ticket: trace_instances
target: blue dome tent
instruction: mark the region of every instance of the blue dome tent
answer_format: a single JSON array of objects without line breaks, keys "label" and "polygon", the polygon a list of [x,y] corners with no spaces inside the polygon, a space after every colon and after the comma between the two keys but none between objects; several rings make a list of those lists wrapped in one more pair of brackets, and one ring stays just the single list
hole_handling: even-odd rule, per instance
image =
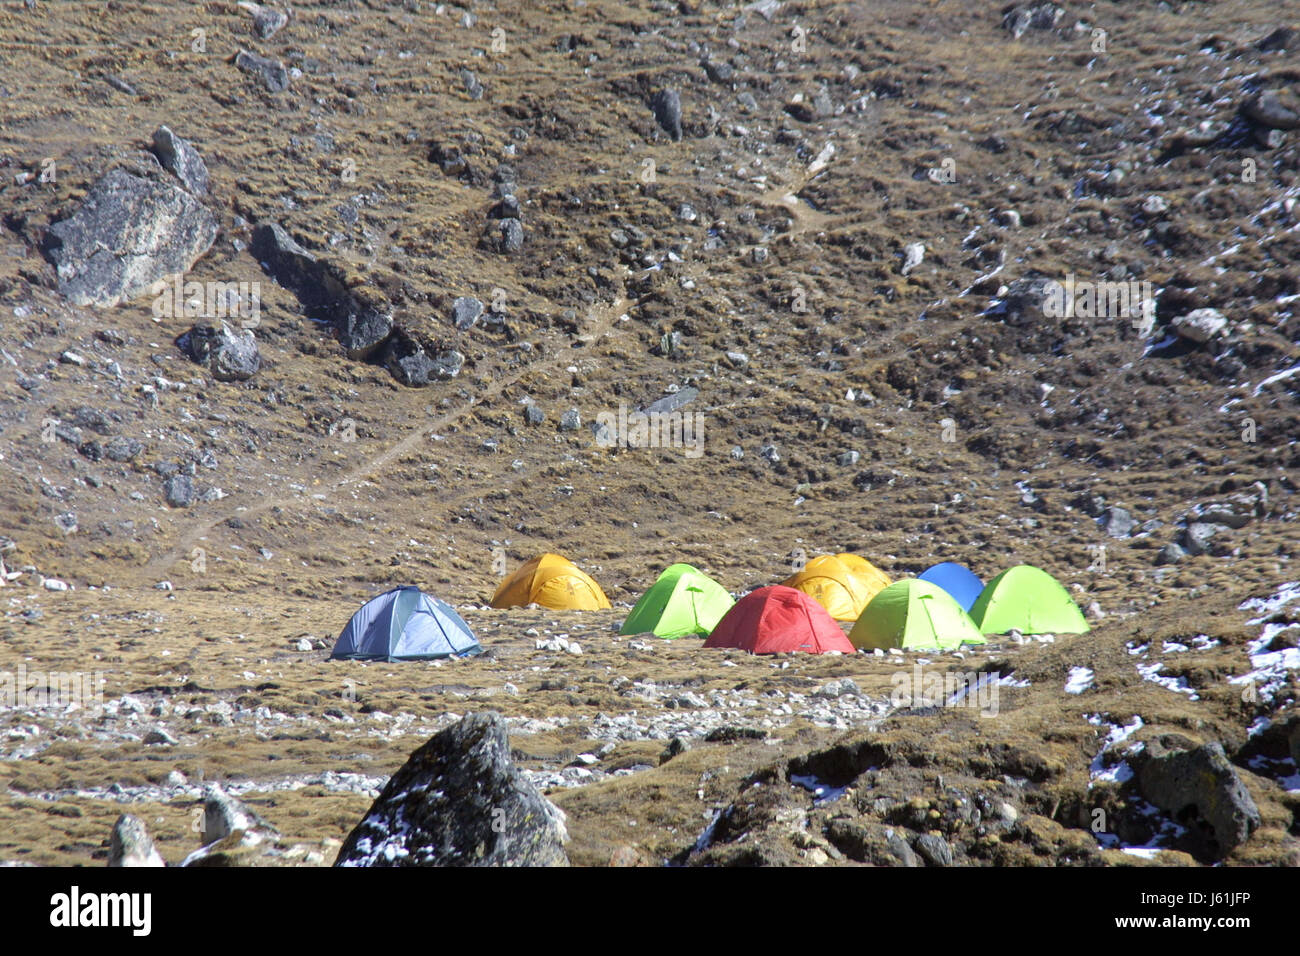
[{"label": "blue dome tent", "polygon": [[953,597],[960,606],[968,613],[985,586],[983,582],[970,570],[964,566],[953,562],[944,562],[932,566],[918,576],[920,580],[926,581],[939,587]]},{"label": "blue dome tent", "polygon": [[348,660],[379,660],[386,661],[425,660],[479,654],[482,649],[467,623],[447,603],[424,593],[417,587],[407,585],[390,590],[370,600],[356,612],[342,632],[331,655],[331,659]]}]

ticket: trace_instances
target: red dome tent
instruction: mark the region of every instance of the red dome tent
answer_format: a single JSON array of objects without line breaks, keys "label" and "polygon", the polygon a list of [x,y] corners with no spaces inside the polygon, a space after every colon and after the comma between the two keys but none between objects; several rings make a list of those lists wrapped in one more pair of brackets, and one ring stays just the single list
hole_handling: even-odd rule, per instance
[{"label": "red dome tent", "polygon": [[713,648],[736,648],[757,654],[802,651],[813,653],[837,651],[852,655],[856,650],[839,626],[824,608],[812,597],[794,588],[779,585],[757,589],[741,599],[720,621],[702,646]]}]

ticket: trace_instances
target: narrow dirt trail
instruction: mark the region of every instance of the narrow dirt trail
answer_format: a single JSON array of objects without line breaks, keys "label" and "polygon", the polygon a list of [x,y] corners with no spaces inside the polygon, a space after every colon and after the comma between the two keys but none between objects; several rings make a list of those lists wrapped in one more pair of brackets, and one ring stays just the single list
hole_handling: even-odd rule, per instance
[{"label": "narrow dirt trail", "polygon": [[[353,467],[343,476],[312,492],[312,501],[325,502],[350,486],[358,484],[381,469],[411,453],[432,434],[467,415],[481,404],[497,396],[532,373],[558,364],[570,358],[566,350],[558,350],[550,357],[495,380],[480,392],[447,412],[409,431],[404,437]],[[215,527],[233,517],[247,518],[264,512],[274,507],[301,504],[306,499],[302,493],[289,494],[273,494],[255,504],[232,509],[193,525],[172,548],[150,561],[145,567],[146,573],[161,573],[172,567]],[[594,305],[588,314],[589,326],[581,335],[595,343],[608,333],[627,306],[626,292],[621,290],[612,302]]]}]

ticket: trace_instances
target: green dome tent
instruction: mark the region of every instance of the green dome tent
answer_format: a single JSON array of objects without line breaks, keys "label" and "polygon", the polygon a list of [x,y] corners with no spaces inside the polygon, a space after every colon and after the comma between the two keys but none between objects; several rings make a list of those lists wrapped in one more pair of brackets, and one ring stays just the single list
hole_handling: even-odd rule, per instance
[{"label": "green dome tent", "polygon": [[708,635],[735,603],[730,594],[718,583],[689,564],[677,563],[665,569],[654,584],[642,595],[623,624],[620,633],[626,635],[652,632],[662,638],[674,638],[694,634]]},{"label": "green dome tent", "polygon": [[952,650],[963,644],[984,644],[986,640],[974,623],[952,596],[935,584],[919,579],[904,579],[882,590],[869,602],[850,632],[849,639],[856,648],[868,650],[897,648],[907,650]]},{"label": "green dome tent", "polygon": [[1025,634],[1058,633],[1072,634],[1089,632],[1090,626],[1063,586],[1047,572],[1030,565],[1019,565],[1004,571],[987,584],[971,608],[970,615],[983,633],[1004,633],[1014,628]]}]

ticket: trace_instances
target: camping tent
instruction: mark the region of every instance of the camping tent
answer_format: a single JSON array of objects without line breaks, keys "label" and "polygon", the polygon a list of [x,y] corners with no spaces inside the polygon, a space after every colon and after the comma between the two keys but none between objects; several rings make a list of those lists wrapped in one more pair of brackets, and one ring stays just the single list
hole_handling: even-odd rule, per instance
[{"label": "camping tent", "polygon": [[967,614],[948,593],[935,584],[917,579],[907,579],[896,582],[876,595],[868,605],[850,632],[849,638],[855,647],[868,650],[898,648],[908,650],[923,650],[955,649],[964,643],[983,644],[987,641]]},{"label": "camping tent", "polygon": [[439,599],[423,593],[418,587],[408,585],[392,589],[370,600],[357,610],[341,633],[330,659],[399,661],[432,659],[479,654],[482,649],[468,625],[451,606]]},{"label": "camping tent", "polygon": [[785,586],[778,585],[759,589],[743,597],[721,620],[704,643],[705,648],[739,648],[756,654],[801,651],[824,653],[831,651],[853,653],[854,649],[840,628],[821,605],[805,593]]},{"label": "camping tent", "polygon": [[892,584],[891,578],[868,560],[858,555],[850,553],[841,553],[834,556],[842,563],[863,583],[870,597]]},{"label": "camping tent", "polygon": [[784,581],[781,585],[801,591],[818,601],[835,620],[854,621],[871,598],[881,587],[870,587],[864,579],[837,556],[823,555],[808,561],[804,568]]},{"label": "camping tent", "polygon": [[952,562],[944,562],[931,566],[919,575],[919,579],[935,584],[951,595],[962,608],[968,612],[984,588],[984,583],[968,567]]},{"label": "camping tent", "polygon": [[622,626],[620,633],[626,635],[652,632],[660,637],[673,638],[694,634],[708,635],[735,603],[730,594],[718,583],[689,564],[676,563],[666,568],[651,587],[639,599]]},{"label": "camping tent", "polygon": [[1054,633],[1085,633],[1090,627],[1064,587],[1048,573],[1032,565],[1018,565],[1002,572],[985,587],[971,608],[971,616],[984,633],[1004,633],[1014,628],[1025,634]]},{"label": "camping tent", "polygon": [[492,608],[505,608],[528,605],[534,603],[555,610],[588,610],[609,609],[611,605],[599,585],[588,575],[567,559],[555,554],[547,553],[528,561],[501,583],[491,601]]}]

